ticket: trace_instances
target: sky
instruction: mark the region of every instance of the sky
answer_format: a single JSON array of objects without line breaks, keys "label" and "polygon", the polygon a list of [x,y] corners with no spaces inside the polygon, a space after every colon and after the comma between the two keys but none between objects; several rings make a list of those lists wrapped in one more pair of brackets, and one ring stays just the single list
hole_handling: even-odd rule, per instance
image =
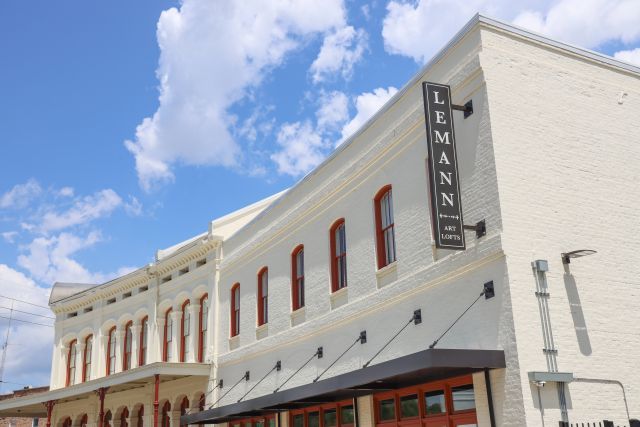
[{"label": "sky", "polygon": [[23,0],[2,2],[0,17],[0,343],[5,344],[12,302],[14,320],[12,324],[0,392],[48,383],[53,340],[52,314],[46,307],[51,286],[55,281],[101,283],[153,261],[156,249],[168,247],[204,231],[211,220],[287,188],[299,180],[361,126],[437,52],[477,11],[557,39],[640,65],[640,0],[450,0],[380,1],[246,0],[239,2],[211,0],[112,0],[107,2]]}]

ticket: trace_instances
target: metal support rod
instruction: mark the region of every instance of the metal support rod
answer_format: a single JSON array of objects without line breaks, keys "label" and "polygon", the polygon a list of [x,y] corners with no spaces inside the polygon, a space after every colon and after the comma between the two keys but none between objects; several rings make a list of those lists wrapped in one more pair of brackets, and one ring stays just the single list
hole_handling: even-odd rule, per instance
[{"label": "metal support rod", "polygon": [[290,376],[279,386],[272,392],[275,393],[281,389],[286,383],[302,369],[309,363],[313,360],[313,358],[317,356],[318,360],[319,359],[323,357],[323,347],[318,347],[317,351],[301,366]]},{"label": "metal support rod", "polygon": [[476,238],[479,238],[486,235],[486,223],[484,219],[480,221],[479,221],[474,225],[463,225],[463,229],[466,230],[472,230],[476,232]]},{"label": "metal support rod", "polygon": [[484,371],[485,384],[487,396],[488,407],[489,411],[490,423],[491,427],[496,427],[495,417],[494,410],[492,394],[490,375],[489,369],[485,368]]},{"label": "metal support rod", "polygon": [[275,370],[280,371],[281,369],[281,362],[282,361],[278,360],[273,368],[270,370],[258,381],[241,397],[236,402],[240,402],[252,391],[272,372]]},{"label": "metal support rod", "polygon": [[472,114],[473,114],[473,103],[471,99],[470,101],[469,101],[463,105],[461,105],[451,104],[451,109],[464,112],[464,117],[465,119]]},{"label": "metal support rod", "polygon": [[354,346],[359,342],[362,344],[366,343],[366,331],[361,331],[357,339],[341,354],[326,368],[313,380],[313,382],[317,382],[321,376],[325,373],[342,357]]},{"label": "metal support rod", "polygon": [[417,325],[417,324],[421,323],[421,310],[415,310],[412,316],[406,324],[395,334],[363,365],[363,369],[364,368],[368,367],[375,357],[377,357],[383,350],[413,322]]},{"label": "metal support rod", "polygon": [[246,371],[244,375],[230,388],[219,398],[213,403],[209,406],[209,409],[213,408],[216,404],[220,401],[243,380],[248,381],[249,379],[249,371]]},{"label": "metal support rod", "polygon": [[438,343],[449,331],[476,303],[481,297],[485,295],[485,291],[483,288],[483,290],[480,294],[464,311],[433,343],[429,346],[429,349],[433,349]]}]

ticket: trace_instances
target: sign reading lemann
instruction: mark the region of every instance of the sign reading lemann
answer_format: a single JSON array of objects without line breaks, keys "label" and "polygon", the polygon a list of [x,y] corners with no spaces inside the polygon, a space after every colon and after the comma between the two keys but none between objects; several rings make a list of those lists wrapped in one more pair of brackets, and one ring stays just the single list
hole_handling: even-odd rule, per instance
[{"label": "sign reading lemann", "polygon": [[461,250],[465,250],[465,241],[456,151],[453,121],[450,97],[450,87],[445,85],[423,82],[423,93],[425,108],[425,115],[429,160],[429,175],[432,213],[432,223],[436,247],[440,248]]}]

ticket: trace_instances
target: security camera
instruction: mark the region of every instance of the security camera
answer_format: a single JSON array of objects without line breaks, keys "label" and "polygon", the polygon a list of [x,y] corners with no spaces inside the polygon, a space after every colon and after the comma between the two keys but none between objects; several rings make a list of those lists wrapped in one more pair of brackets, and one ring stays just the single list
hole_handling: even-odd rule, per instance
[{"label": "security camera", "polygon": [[546,382],[547,381],[534,381],[534,383],[537,387],[542,388],[545,386]]}]

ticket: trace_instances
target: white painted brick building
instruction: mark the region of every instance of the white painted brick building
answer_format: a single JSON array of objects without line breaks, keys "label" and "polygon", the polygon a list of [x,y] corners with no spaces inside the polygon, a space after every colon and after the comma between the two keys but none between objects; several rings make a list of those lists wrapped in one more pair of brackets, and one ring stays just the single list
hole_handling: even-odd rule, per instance
[{"label": "white painted brick building", "polygon": [[[230,427],[262,427],[276,424],[288,427],[411,426],[481,426],[604,425],[605,419],[626,426],[640,417],[640,221],[635,213],[640,205],[640,69],[599,54],[568,46],[478,15],[356,134],[290,190],[212,222],[208,232],[158,254],[156,263],[100,286],[55,284],[51,306],[57,316],[50,391],[37,397],[0,400],[0,415],[47,415],[43,402],[49,402],[51,422],[56,425],[179,425],[180,421],[228,423]],[[459,252],[434,248],[430,221],[425,124],[421,85],[424,80],[450,85],[454,104],[473,102],[473,115],[454,114],[457,149],[465,224],[486,221],[486,236],[466,231],[467,249]],[[380,213],[387,199],[392,212],[395,257],[389,254],[386,213]],[[84,376],[83,339],[94,336],[90,377]],[[565,263],[560,254],[581,248],[597,253]],[[347,237],[340,249],[348,269],[331,266],[341,237]],[[486,299],[480,292],[492,281],[496,297]],[[142,318],[148,317],[146,346],[141,345]],[[71,382],[69,356],[75,344],[75,371]],[[420,310],[422,322],[413,322],[415,310]],[[127,346],[128,326],[134,343]],[[203,314],[204,296],[210,309]],[[428,347],[444,333],[433,350]],[[146,362],[140,365],[143,346]]]}]

